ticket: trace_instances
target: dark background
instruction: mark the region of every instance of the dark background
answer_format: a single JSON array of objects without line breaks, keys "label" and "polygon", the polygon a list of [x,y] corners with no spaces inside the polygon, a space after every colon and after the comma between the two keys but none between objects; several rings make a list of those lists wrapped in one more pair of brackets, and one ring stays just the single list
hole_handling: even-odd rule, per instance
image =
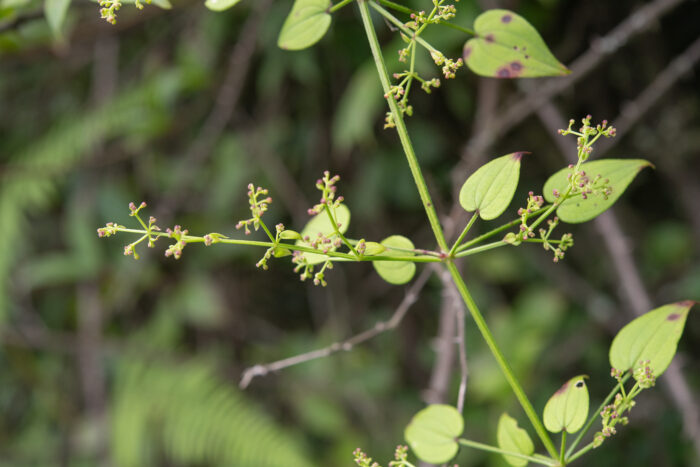
[{"label": "dark background", "polygon": [[[70,7],[62,39],[51,34],[37,0],[0,1],[0,464],[23,466],[205,466],[352,465],[352,451],[360,446],[384,465],[403,438],[403,428],[426,401],[455,403],[459,374],[451,341],[455,308],[434,273],[399,327],[355,349],[254,379],[244,392],[237,388],[244,369],[328,345],[389,318],[410,288],[386,285],[367,264],[338,265],[328,275],[327,289],[299,282],[287,258],[272,261],[269,272],[254,268],[263,250],[224,246],[188,245],[180,261],[162,257],[167,244],[162,239],[151,252],[141,245],[139,261],[121,254],[129,236],[98,240],[95,229],[112,220],[135,228],[126,205],[145,200],[162,227],[181,224],[197,235],[213,231],[240,237],[232,226],[247,215],[246,184],[268,186],[274,201],[265,219],[300,230],[317,195],[313,184],[325,168],[341,175],[340,189],[353,213],[349,236],[378,241],[394,233],[408,236],[420,247],[432,248],[431,234],[394,130],[381,130],[385,106],[355,5],[334,13],[332,27],[321,42],[305,52],[285,52],[276,47],[276,37],[292,1],[245,0],[225,13],[209,12],[200,2],[177,2],[172,9],[122,7],[115,27],[99,19],[97,4],[76,0]],[[637,313],[677,300],[700,298],[700,82],[698,78],[700,2],[694,1],[460,1],[456,22],[469,27],[480,10],[492,7],[510,7],[535,25],[558,58],[574,70],[569,78],[513,82],[479,78],[464,69],[429,97],[417,88],[411,95],[415,113],[407,122],[438,211],[448,229],[461,229],[468,215],[452,204],[467,174],[492,157],[526,150],[519,192],[503,221],[512,219],[529,190],[539,191],[548,175],[569,163],[572,143],[554,133],[570,118],[608,119],[621,130],[611,146],[602,144],[593,156],[643,157],[657,166],[640,174],[612,211],[594,222],[558,229],[573,232],[576,243],[559,265],[537,245],[497,250],[463,261],[465,278],[538,411],[557,387],[574,375],[588,373],[592,404],[597,405],[612,387],[606,352],[615,333]],[[698,411],[700,320],[691,312],[676,360],[678,367],[639,399],[629,426],[582,461],[580,465],[697,466],[700,441]],[[505,409],[527,427],[525,418],[469,317],[466,322],[469,377],[466,401],[466,437],[494,444],[497,419]],[[432,26],[425,36],[449,56],[459,57],[465,34]],[[375,16],[390,72],[401,70],[396,53],[403,43]],[[499,456],[469,450],[455,460],[462,466],[505,465]],[[428,79],[440,73],[423,53],[418,68]],[[431,2],[414,0],[411,6],[428,9]]]}]

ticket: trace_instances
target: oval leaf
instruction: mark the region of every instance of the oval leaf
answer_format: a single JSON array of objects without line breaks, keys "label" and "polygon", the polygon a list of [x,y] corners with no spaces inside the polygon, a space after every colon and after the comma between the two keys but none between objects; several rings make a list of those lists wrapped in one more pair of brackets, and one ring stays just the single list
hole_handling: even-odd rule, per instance
[{"label": "oval leaf", "polygon": [[324,36],[330,25],[331,21],[331,17],[327,12],[331,5],[331,0],[296,0],[282,27],[278,40],[278,46],[283,49],[290,50],[300,50],[309,47],[317,42]]},{"label": "oval leaf", "polygon": [[580,375],[571,379],[567,382],[550,398],[545,407],[543,417],[545,426],[550,432],[557,433],[565,429],[568,433],[574,433],[581,429],[586,421],[589,409],[589,394],[584,380],[586,375]]},{"label": "oval leaf", "polygon": [[[578,195],[564,201],[557,209],[557,215],[562,221],[570,223],[580,223],[593,219],[612,206],[639,172],[646,167],[654,167],[650,162],[640,159],[606,159],[582,164],[581,168],[591,180],[600,174],[602,180],[608,179],[607,185],[612,188],[612,192],[605,198],[602,193],[595,193],[587,195],[587,199],[583,199],[582,196]],[[567,178],[573,169],[565,168],[552,175],[545,184],[543,189],[545,199],[549,202],[555,202],[554,189],[563,194],[569,186]]]},{"label": "oval leaf", "polygon": [[610,363],[613,368],[623,371],[630,370],[635,370],[640,366],[640,362],[650,361],[649,366],[656,377],[660,376],[667,368],[675,355],[678,343],[683,331],[688,313],[696,301],[685,301],[666,305],[651,311],[637,318],[626,325],[617,335],[614,339],[609,353]]},{"label": "oval leaf", "polygon": [[508,10],[495,9],[486,11],[477,17],[474,26],[476,37],[466,42],[463,53],[465,64],[475,73],[482,76],[501,78],[515,78],[565,75],[571,72],[555,58],[535,28],[520,16]]},{"label": "oval leaf", "polygon": [[[392,284],[399,285],[409,282],[413,277],[416,271],[416,266],[414,262],[400,261],[374,261],[373,265],[378,274],[386,281]],[[414,245],[408,238],[398,235],[394,235],[382,240],[381,245],[387,249],[382,256],[414,256],[411,252],[401,250],[414,250]],[[398,248],[398,250],[391,248]]]},{"label": "oval leaf", "polygon": [[241,1],[239,0],[205,0],[205,6],[209,9],[213,11],[223,11],[234,6]]},{"label": "oval leaf", "polygon": [[436,404],[427,407],[416,414],[407,427],[404,434],[405,438],[418,458],[426,462],[434,464],[441,464],[447,462],[455,456],[458,450],[458,444],[456,440],[463,432],[464,424],[461,414],[452,406]]},{"label": "oval leaf", "polygon": [[[529,456],[534,453],[534,444],[526,431],[518,426],[517,421],[506,413],[503,413],[499,420],[497,432],[497,436],[498,446],[502,449],[507,451],[520,453],[524,455]],[[522,467],[528,464],[528,460],[516,457],[504,455],[505,460],[511,465],[518,467]]]},{"label": "oval leaf", "polygon": [[375,242],[365,242],[365,249],[364,256],[371,256],[378,255],[386,251],[386,247],[379,243]]},{"label": "oval leaf", "polygon": [[470,212],[478,210],[480,217],[485,220],[494,219],[503,213],[510,203],[517,187],[520,170],[520,161],[524,152],[517,152],[494,159],[481,167],[467,179],[461,189],[459,199],[463,208]]},{"label": "oval leaf", "polygon": [[[311,239],[316,238],[320,232],[323,235],[328,236],[334,232],[333,226],[329,218],[327,213],[323,211],[312,218],[306,225],[300,234],[301,239],[297,240],[296,244],[311,247],[309,243],[303,240],[307,236]],[[335,217],[340,232],[344,234],[348,228],[350,220],[350,212],[346,205],[341,204],[335,210]],[[324,262],[329,258],[323,254],[305,253],[305,256],[309,265],[319,264]]]}]

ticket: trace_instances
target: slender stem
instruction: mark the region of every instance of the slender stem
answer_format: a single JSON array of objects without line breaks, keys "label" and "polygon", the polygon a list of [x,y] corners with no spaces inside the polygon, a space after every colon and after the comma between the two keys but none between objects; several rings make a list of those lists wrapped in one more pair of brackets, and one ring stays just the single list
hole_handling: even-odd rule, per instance
[{"label": "slender stem", "polygon": [[261,226],[272,242],[274,243],[276,239],[275,240],[275,236],[273,236],[271,232],[266,225],[262,220],[263,219],[258,218],[258,220]]},{"label": "slender stem", "polygon": [[[369,2],[371,6],[389,21],[410,38],[413,38],[420,44],[430,52],[437,52],[437,49],[420,37],[413,31],[409,29],[398,19],[389,12],[374,2],[370,0]],[[363,3],[368,0],[357,0]]]},{"label": "slender stem", "polygon": [[455,23],[445,22],[442,21],[438,23],[437,24],[451,28],[465,33],[474,36],[476,36],[475,30],[474,32],[473,30],[454,24]]},{"label": "slender stem", "polygon": [[340,232],[339,227],[334,217],[333,213],[331,213],[331,208],[325,203],[324,209],[328,215],[330,221],[335,233],[341,240],[345,245],[353,254],[357,258],[361,257],[360,256],[352,245],[348,241],[342,233]]},{"label": "slender stem", "polygon": [[389,0],[377,0],[378,2],[387,7],[403,13],[408,14],[416,13],[418,12],[402,5],[396,3]]},{"label": "slender stem", "polygon": [[[336,261],[370,262],[375,261],[392,261],[422,263],[435,262],[442,262],[441,258],[429,255],[419,256],[384,256],[380,255],[357,257],[351,254],[334,251],[329,251],[325,253],[321,250],[306,246],[280,242],[279,243],[225,238],[219,238],[215,243],[252,246],[271,248],[278,246],[289,250],[320,255],[332,258]],[[187,243],[206,243],[205,237],[185,235],[181,238]],[[145,239],[148,231],[144,230],[124,228],[119,228],[118,232],[141,234]],[[165,232],[151,231],[150,234],[156,237],[167,237],[171,236]]]},{"label": "slender stem", "polygon": [[472,214],[472,215],[469,221],[460,235],[455,242],[450,251],[448,255],[453,258],[458,247],[461,243],[471,228],[478,217],[478,210]]},{"label": "slender stem", "polygon": [[459,258],[479,253],[500,247],[505,246],[510,244],[503,241],[494,242],[480,246],[458,252],[454,257]]},{"label": "slender stem", "polygon": [[[508,223],[494,229],[465,243],[458,248],[458,251],[461,251],[475,244],[477,244],[501,232],[517,225],[521,223],[521,219],[519,218]],[[548,206],[540,209],[532,213],[529,217],[536,215],[544,211],[550,207]]]},{"label": "slender stem", "polygon": [[332,6],[327,12],[332,13],[342,8],[348,4],[354,1],[355,0],[343,0],[338,3],[337,4]]},{"label": "slender stem", "polygon": [[[620,385],[616,384],[608,395],[600,405],[596,411],[590,416],[588,421],[569,448],[566,454],[566,458],[570,461],[569,457],[578,445],[587,432],[589,431],[594,422],[600,415],[600,414],[607,404],[608,405],[618,391]],[[629,372],[622,379],[621,384],[624,384],[630,376]]]},{"label": "slender stem", "polygon": [[530,461],[534,463],[550,466],[557,465],[552,460],[545,458],[540,458],[526,455],[521,453],[504,450],[497,447],[462,438],[457,440],[459,444],[473,448],[519,458]]},{"label": "slender stem", "polygon": [[469,292],[454,262],[448,261],[446,265],[462,297],[486,343],[497,362],[511,388],[526,414],[531,423],[552,459],[558,459],[558,453],[552,441],[524,391],[514,374],[511,368],[497,344],[481,313]]},{"label": "slender stem", "polygon": [[565,460],[566,442],[567,432],[568,431],[564,430],[562,432],[561,439],[560,458],[559,456],[560,463],[561,465],[565,465]]},{"label": "slender stem", "polygon": [[577,459],[595,447],[593,442],[591,442],[576,453],[573,456],[569,457],[567,461],[570,463]]},{"label": "slender stem", "polygon": [[[443,251],[447,251],[447,243],[425,181],[423,176],[401,113],[394,99],[389,97],[387,101],[403,148],[413,177],[439,247]],[[366,0],[358,0],[358,4],[362,18],[363,23],[384,92],[388,96],[391,86],[389,76],[372,22]]]}]

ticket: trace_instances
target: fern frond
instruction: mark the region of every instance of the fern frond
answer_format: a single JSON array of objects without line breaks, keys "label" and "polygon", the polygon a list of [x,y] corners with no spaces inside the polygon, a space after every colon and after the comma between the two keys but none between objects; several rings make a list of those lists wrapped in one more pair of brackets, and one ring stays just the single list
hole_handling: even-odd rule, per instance
[{"label": "fern frond", "polygon": [[252,467],[305,467],[313,465],[294,438],[279,427],[236,388],[217,379],[211,366],[201,361],[189,362],[176,366],[125,359],[120,365],[112,417],[112,448],[117,466],[124,467],[154,465],[159,453],[178,465],[198,465]]}]

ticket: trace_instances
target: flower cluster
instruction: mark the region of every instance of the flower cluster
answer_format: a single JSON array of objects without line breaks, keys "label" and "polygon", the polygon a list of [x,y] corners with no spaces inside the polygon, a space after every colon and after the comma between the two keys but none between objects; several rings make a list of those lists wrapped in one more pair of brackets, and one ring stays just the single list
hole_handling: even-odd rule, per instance
[{"label": "flower cluster", "polygon": [[628,424],[629,420],[624,414],[629,412],[636,404],[633,400],[629,400],[618,393],[616,394],[614,402],[604,407],[600,414],[602,419],[603,428],[594,435],[593,446],[597,448],[608,438],[617,433],[616,425],[620,424],[624,426]]},{"label": "flower cluster", "polygon": [[316,187],[322,194],[318,203],[308,210],[308,215],[313,215],[321,213],[325,208],[336,208],[341,204],[344,199],[343,196],[336,196],[337,188],[335,185],[341,178],[337,175],[331,177],[329,171],[324,171],[323,178],[316,181]]},{"label": "flower cluster", "polygon": [[180,259],[182,255],[183,250],[187,244],[187,238],[188,230],[186,229],[183,230],[180,225],[175,225],[173,229],[165,229],[170,238],[176,239],[176,242],[168,247],[168,248],[165,252],[165,256],[168,257],[172,256],[176,259]]},{"label": "flower cluster", "polygon": [[602,136],[607,138],[616,136],[616,129],[605,120],[595,126],[591,126],[592,115],[588,115],[582,119],[582,125],[577,131],[572,129],[575,123],[575,119],[571,119],[567,129],[559,129],[558,133],[565,136],[571,134],[577,136],[577,146],[579,163],[588,159],[593,149],[593,145],[598,138]]},{"label": "flower cluster", "polygon": [[126,227],[112,222],[108,222],[105,227],[99,228],[97,230],[98,235],[100,238],[105,237],[109,237],[116,234],[120,229],[124,229]]},{"label": "flower cluster", "polygon": [[[119,0],[100,0],[99,4],[101,8],[100,7],[100,12],[101,18],[114,25],[116,22],[117,11],[121,8],[122,4]],[[140,10],[144,9],[144,5],[138,0],[135,0],[135,7]],[[152,0],[144,0],[149,4],[150,4]]]},{"label": "flower cluster", "polygon": [[[404,445],[400,445],[396,447],[394,454],[394,460],[389,462],[388,467],[415,467],[407,460],[408,456],[408,447]],[[361,467],[381,467],[379,463],[373,461],[373,459],[369,457],[358,447],[353,453],[354,459],[356,464]]]},{"label": "flower cluster", "polygon": [[583,170],[576,171],[574,165],[572,164],[568,167],[574,170],[566,176],[570,187],[569,194],[570,196],[580,194],[584,200],[590,196],[601,195],[606,201],[612,192],[612,188],[609,184],[609,179],[602,179],[602,176],[599,174],[592,178]]},{"label": "flower cluster", "polygon": [[446,79],[450,79],[455,78],[457,70],[462,67],[464,63],[462,58],[458,58],[457,60],[453,60],[444,56],[445,55],[438,51],[431,51],[431,56],[433,60],[437,66],[441,66],[443,74]]},{"label": "flower cluster", "polygon": [[646,361],[641,361],[639,367],[635,369],[633,373],[633,377],[637,382],[640,388],[646,389],[655,386],[656,378],[650,366],[650,361],[648,360]]},{"label": "flower cluster", "polygon": [[534,237],[535,235],[531,227],[527,226],[527,221],[531,214],[541,208],[544,203],[544,198],[540,195],[536,195],[531,190],[528,194],[527,206],[524,208],[519,208],[518,212],[517,212],[521,219],[521,224],[519,228],[520,232],[519,236],[522,238],[530,237]]},{"label": "flower cluster", "polygon": [[251,218],[239,221],[236,225],[236,229],[245,228],[245,234],[248,235],[251,233],[250,227],[251,223],[255,231],[257,231],[261,224],[261,217],[267,210],[269,205],[272,201],[271,197],[268,196],[268,190],[261,187],[255,187],[252,183],[248,185],[248,193],[250,209],[252,216]]},{"label": "flower cluster", "polygon": [[554,218],[547,221],[548,229],[540,228],[539,233],[543,244],[543,248],[548,251],[551,249],[554,254],[553,262],[557,262],[564,258],[564,252],[574,244],[573,235],[570,233],[563,234],[560,240],[556,242],[558,246],[553,245],[555,242],[550,240],[550,237],[559,222],[559,218],[555,216]]}]

